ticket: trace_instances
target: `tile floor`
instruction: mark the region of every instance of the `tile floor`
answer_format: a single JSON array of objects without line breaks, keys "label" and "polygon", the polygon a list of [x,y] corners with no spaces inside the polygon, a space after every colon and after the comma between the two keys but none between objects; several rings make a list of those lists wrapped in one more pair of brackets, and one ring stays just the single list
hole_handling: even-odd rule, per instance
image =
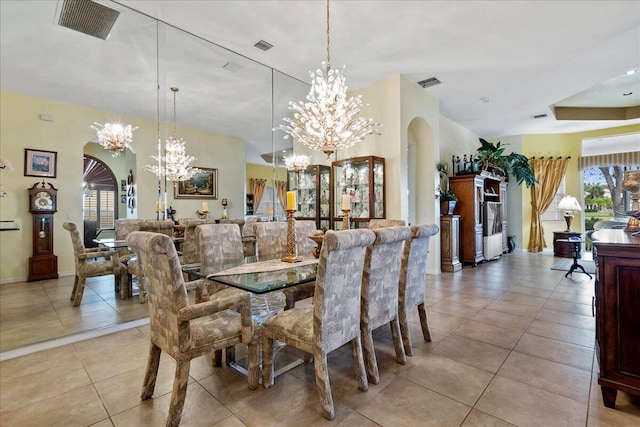
[{"label": "tile floor", "polygon": [[[376,346],[382,381],[365,392],[358,392],[348,346],[334,351],[329,358],[331,382],[337,415],[332,423],[321,416],[312,366],[301,366],[277,378],[274,389],[249,391],[244,377],[227,367],[213,369],[205,356],[193,361],[182,426],[305,426],[309,425],[380,426],[640,426],[640,397],[619,392],[615,411],[603,406],[597,380],[597,367],[594,356],[594,319],[590,316],[593,281],[579,272],[566,279],[563,272],[550,270],[555,258],[549,254],[512,253],[492,263],[427,278],[427,306],[433,341],[427,344],[421,340],[417,313],[413,313],[414,356],[403,366],[396,364],[388,327],[380,328],[376,334]],[[0,362],[0,425],[14,426],[164,426],[172,385],[174,362],[163,355],[154,398],[141,403],[139,397],[147,355],[149,327],[144,326]]]}]

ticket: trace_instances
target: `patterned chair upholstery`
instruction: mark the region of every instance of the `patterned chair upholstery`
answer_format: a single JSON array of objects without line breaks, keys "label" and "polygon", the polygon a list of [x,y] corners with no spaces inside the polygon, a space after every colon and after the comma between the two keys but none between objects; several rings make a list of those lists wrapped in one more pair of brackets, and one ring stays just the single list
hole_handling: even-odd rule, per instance
[{"label": "patterned chair upholstery", "polygon": [[256,236],[255,225],[262,220],[257,217],[248,217],[242,230],[242,236],[243,248],[244,256],[256,256]]},{"label": "patterned chair upholstery", "polygon": [[[256,234],[256,250],[259,258],[271,258],[275,256],[285,256],[287,253],[287,234],[288,222],[265,222],[255,224]],[[295,220],[296,234],[296,244],[299,256],[312,256],[312,250],[316,246],[314,242],[306,237],[316,231],[315,221],[307,220]],[[300,285],[283,291],[285,298],[285,311],[294,307],[296,302],[313,296],[315,287],[315,283]]]},{"label": "patterned chair upholstery", "polygon": [[[208,274],[219,271],[225,263],[241,261],[244,257],[240,232],[238,224],[202,224],[195,227],[196,239],[199,243],[200,248],[198,252],[202,271]],[[206,283],[208,293],[212,294],[227,287],[207,279]]]},{"label": "patterned chair upholstery", "polygon": [[[134,231],[139,231],[142,220],[136,219],[116,219],[115,222],[115,240],[125,240],[128,234]],[[119,260],[126,265],[128,261],[135,257],[135,254],[126,247],[118,249]]]},{"label": "patterned chair upholstery", "polygon": [[[82,300],[86,279],[90,277],[96,277],[114,274],[115,292],[119,292],[121,287],[126,279],[126,266],[120,262],[116,262],[117,258],[117,252],[108,250],[101,248],[85,248],[82,238],[75,223],[65,222],[62,227],[70,232],[73,246],[75,262],[75,277],[73,290],[70,298],[74,306],[79,306]],[[99,258],[104,258],[104,261],[95,261]],[[95,262],[87,262],[92,259]]]},{"label": "patterned chair upholstery", "polygon": [[243,228],[245,224],[245,220],[241,218],[229,218],[225,219],[220,219],[219,222],[221,224],[238,224],[240,231],[241,236],[243,232]]},{"label": "patterned chair upholstery", "polygon": [[133,232],[127,238],[128,245],[137,252],[148,284],[148,297],[150,320],[150,351],[141,394],[142,401],[149,398],[153,395],[162,350],[176,361],[176,368],[173,388],[166,426],[179,426],[184,404],[191,360],[212,351],[243,343],[248,344],[248,385],[251,390],[258,386],[259,374],[257,341],[254,337],[254,327],[250,313],[248,295],[239,304],[236,292],[221,291],[208,301],[191,305],[188,301],[187,293],[174,243],[170,237],[158,233],[140,232]]},{"label": "patterned chair upholstery", "polygon": [[360,293],[363,271],[365,247],[375,241],[375,235],[371,230],[359,229],[360,230],[328,231],[325,236],[319,258],[314,305],[283,311],[265,322],[262,329],[263,339],[263,367],[262,378],[264,387],[268,388],[274,385],[273,366],[273,339],[278,340],[314,355],[315,375],[324,417],[330,420],[335,417],[335,413],[331,391],[327,361],[327,354],[348,342],[352,343],[354,366],[359,389],[366,392],[368,385],[362,351],[360,329]]},{"label": "patterned chair upholstery", "polygon": [[369,222],[369,229],[374,229],[386,227],[399,226],[405,226],[405,221],[403,220],[389,219],[371,219]]},{"label": "patterned chair upholstery", "polygon": [[183,264],[191,264],[200,262],[200,245],[195,231],[197,226],[204,224],[214,224],[216,220],[210,220],[192,219],[184,222],[184,237],[182,245],[182,258],[181,260]]},{"label": "patterned chair upholstery", "polygon": [[407,355],[412,356],[412,347],[408,324],[408,309],[417,306],[421,324],[424,340],[430,343],[431,339],[424,302],[425,297],[426,273],[427,259],[429,247],[429,238],[439,232],[439,228],[434,224],[411,226],[412,237],[405,242],[401,263],[399,282],[399,318],[404,350]]},{"label": "patterned chair upholstery", "polygon": [[173,237],[174,231],[174,227],[175,223],[171,220],[142,220],[140,224],[140,231],[145,231],[159,233],[164,234],[170,237]]},{"label": "patterned chair upholstery", "polygon": [[369,382],[376,384],[380,383],[380,377],[373,342],[372,331],[385,324],[390,324],[396,355],[396,363],[405,364],[406,358],[403,348],[398,317],[398,284],[400,268],[400,262],[404,243],[411,235],[410,227],[398,226],[375,229],[376,238],[373,244],[367,247],[365,253],[364,270],[362,279],[361,302],[361,332],[366,369]]}]

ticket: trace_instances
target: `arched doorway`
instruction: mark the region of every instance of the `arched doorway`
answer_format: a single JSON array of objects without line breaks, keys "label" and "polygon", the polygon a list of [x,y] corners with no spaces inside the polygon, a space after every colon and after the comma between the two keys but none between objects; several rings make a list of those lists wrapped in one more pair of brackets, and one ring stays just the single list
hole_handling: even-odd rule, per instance
[{"label": "arched doorway", "polygon": [[118,188],[117,181],[114,174],[108,166],[100,160],[92,156],[84,154],[83,181],[84,190],[83,195],[83,219],[85,222],[85,231],[87,231],[88,223],[93,223],[97,229],[113,229],[115,225],[115,221],[118,217]]}]

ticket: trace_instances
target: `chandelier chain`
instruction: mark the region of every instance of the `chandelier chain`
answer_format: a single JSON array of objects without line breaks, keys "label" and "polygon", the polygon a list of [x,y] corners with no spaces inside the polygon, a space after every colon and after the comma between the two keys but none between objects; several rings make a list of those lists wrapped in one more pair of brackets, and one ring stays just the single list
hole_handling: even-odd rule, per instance
[{"label": "chandelier chain", "polygon": [[329,0],[327,0],[326,5],[326,24],[327,46],[327,62],[326,66],[327,72],[331,69],[330,62],[330,15]]}]

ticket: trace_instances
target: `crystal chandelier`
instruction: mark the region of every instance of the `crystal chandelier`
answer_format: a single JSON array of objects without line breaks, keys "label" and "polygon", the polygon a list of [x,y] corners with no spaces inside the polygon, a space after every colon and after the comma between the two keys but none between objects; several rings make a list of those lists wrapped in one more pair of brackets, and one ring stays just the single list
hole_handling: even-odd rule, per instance
[{"label": "crystal chandelier", "polygon": [[176,137],[176,94],[180,89],[173,87],[169,89],[173,92],[173,136],[169,137],[165,144],[165,155],[149,156],[157,161],[158,165],[148,165],[144,166],[145,170],[152,172],[159,177],[166,176],[167,180],[175,182],[182,181],[187,181],[197,174],[202,173],[201,169],[189,166],[197,158],[186,154],[185,139]]},{"label": "crystal chandelier", "polygon": [[124,126],[118,123],[107,123],[103,125],[94,121],[95,123],[90,127],[96,131],[99,143],[103,148],[112,152],[112,156],[115,157],[119,156],[121,152],[129,148],[132,142],[132,132],[138,128],[134,128],[130,125]]},{"label": "crystal chandelier", "polygon": [[338,70],[332,70],[330,64],[330,39],[329,0],[326,1],[326,8],[327,60],[322,62],[322,68],[310,73],[312,79],[310,92],[306,97],[307,102],[289,102],[289,109],[293,111],[293,117],[283,119],[287,124],[280,125],[277,129],[286,131],[285,140],[290,135],[312,149],[324,152],[329,157],[334,151],[347,149],[364,140],[367,135],[375,134],[380,135],[379,128],[381,124],[357,116],[361,112],[362,102],[362,96],[347,97],[347,89],[345,76]]},{"label": "crystal chandelier", "polygon": [[306,169],[310,163],[310,157],[305,155],[296,155],[292,154],[291,156],[284,158],[285,164],[288,170],[297,172],[302,171]]}]

